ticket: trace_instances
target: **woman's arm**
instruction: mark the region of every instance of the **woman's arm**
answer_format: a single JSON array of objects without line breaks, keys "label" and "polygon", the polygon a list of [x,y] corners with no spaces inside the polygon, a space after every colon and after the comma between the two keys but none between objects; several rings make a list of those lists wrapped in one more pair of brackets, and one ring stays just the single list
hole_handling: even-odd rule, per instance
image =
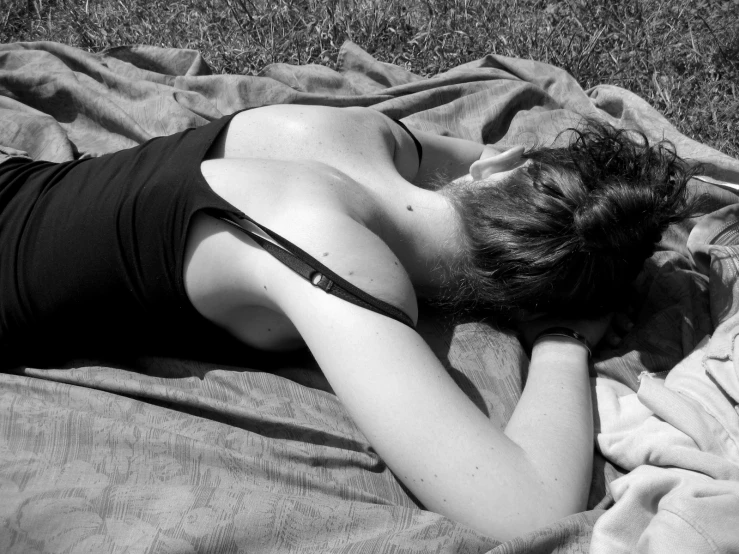
[{"label": "woman's arm", "polygon": [[311,290],[311,298],[296,299],[289,315],[299,328],[328,379],[357,424],[386,463],[427,508],[504,541],[584,509],[591,477],[592,444],[592,417],[586,352],[580,345],[552,340],[541,341],[535,348],[526,389],[505,434],[463,394],[421,338],[413,330],[397,322],[330,297],[315,298],[319,293]]},{"label": "woman's arm", "polygon": [[[381,315],[363,309],[314,288],[292,273],[277,266],[268,268],[275,301],[301,333],[332,386],[355,421],[385,462],[428,509],[433,510],[499,539],[509,539],[585,508],[585,501],[591,476],[592,420],[586,349],[577,344],[554,338],[542,340],[535,346],[526,390],[505,433],[499,430],[499,424],[488,419],[461,391],[420,336],[413,329]],[[404,278],[399,268],[398,281]]]},{"label": "woman's arm", "polygon": [[[419,167],[417,163],[417,158],[412,152],[415,148],[411,138],[396,128],[394,133],[398,146],[395,156],[399,171],[406,174],[410,172],[412,176],[410,180],[418,186],[425,187],[438,183],[439,181],[446,182],[465,176],[470,172],[470,167],[474,162],[501,154],[501,150],[491,145],[486,145],[463,139],[443,136],[415,129],[410,129],[421,145],[424,154]],[[520,153],[515,158],[520,158]]]},{"label": "woman's arm", "polygon": [[[588,354],[585,348],[569,339],[558,337],[547,337],[537,341],[533,348],[525,388],[505,431],[506,435],[525,451],[532,464],[540,471],[547,472],[552,494],[560,494],[558,506],[551,506],[553,516],[559,510],[559,517],[585,509],[592,476],[593,440],[593,423],[591,394],[588,373]],[[566,456],[556,459],[549,457],[551,452],[561,452],[568,451]]]},{"label": "woman's arm", "polygon": [[469,171],[470,165],[481,158],[484,153],[489,155],[491,147],[468,140],[443,136],[415,129],[410,129],[414,134],[421,144],[423,149],[423,159],[413,182],[421,186],[439,179],[450,181],[466,175]]}]

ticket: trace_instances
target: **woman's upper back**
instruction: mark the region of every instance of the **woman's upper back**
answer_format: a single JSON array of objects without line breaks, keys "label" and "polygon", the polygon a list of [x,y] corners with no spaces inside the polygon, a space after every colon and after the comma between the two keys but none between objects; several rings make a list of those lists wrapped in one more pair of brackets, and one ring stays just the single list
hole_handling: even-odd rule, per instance
[{"label": "woman's upper back", "polygon": [[209,154],[211,158],[256,158],[319,162],[342,172],[364,186],[378,189],[383,186],[397,186],[399,179],[407,183],[415,178],[419,164],[416,147],[410,135],[388,118],[375,110],[364,108],[333,108],[321,106],[277,105],[242,112],[234,118],[227,130],[213,146]]},{"label": "woman's upper back", "polygon": [[[449,205],[438,195],[410,184],[418,167],[416,146],[408,133],[378,112],[365,109],[338,109],[287,105],[244,112],[237,116],[210,152],[210,160],[202,164],[203,172],[211,187],[222,197],[256,221],[286,238],[360,289],[398,307],[415,318],[417,308],[411,282],[423,284],[437,264],[431,258],[444,226],[449,219]],[[250,253],[261,260],[263,252],[257,249]]]},{"label": "woman's upper back", "polygon": [[[417,319],[417,306],[413,283],[427,279],[437,264],[430,258],[438,241],[435,234],[446,220],[449,206],[438,195],[410,184],[418,165],[416,146],[408,133],[379,113],[362,109],[337,109],[296,106],[282,106],[245,112],[237,116],[210,152],[210,159],[202,164],[203,175],[216,193],[261,225],[282,236],[355,287]],[[205,316],[230,330],[238,329],[238,337],[251,344],[274,348],[297,334],[279,317],[280,280],[275,277],[286,269],[270,255],[232,229],[201,221],[191,234],[186,277],[188,293],[196,308]],[[279,327],[284,341],[274,341]],[[239,282],[238,291],[228,284]],[[207,249],[199,246],[207,239]]]}]

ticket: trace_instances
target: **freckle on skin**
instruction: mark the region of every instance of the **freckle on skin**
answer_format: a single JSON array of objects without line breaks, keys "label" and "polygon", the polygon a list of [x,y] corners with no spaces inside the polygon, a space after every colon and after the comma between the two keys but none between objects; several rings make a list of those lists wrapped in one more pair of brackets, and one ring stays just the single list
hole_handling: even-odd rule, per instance
[{"label": "freckle on skin", "polygon": [[413,208],[410,204],[406,206],[406,209],[409,211],[413,211]]},{"label": "freckle on skin", "polygon": [[266,284],[264,287],[264,290],[268,290]]},{"label": "freckle on skin", "polygon": [[328,252],[324,252],[322,255],[324,256],[322,257],[325,257],[329,255],[329,254]]}]

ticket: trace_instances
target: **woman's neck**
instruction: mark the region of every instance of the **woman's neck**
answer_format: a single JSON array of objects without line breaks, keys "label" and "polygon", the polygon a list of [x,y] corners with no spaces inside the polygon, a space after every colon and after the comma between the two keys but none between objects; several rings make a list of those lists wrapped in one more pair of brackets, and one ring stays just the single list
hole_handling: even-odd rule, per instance
[{"label": "woman's neck", "polygon": [[447,287],[458,278],[460,266],[465,258],[465,237],[460,216],[451,200],[438,192],[416,189],[411,202],[394,210],[396,214],[394,232],[390,233],[386,240],[403,264],[415,288],[425,296]]}]

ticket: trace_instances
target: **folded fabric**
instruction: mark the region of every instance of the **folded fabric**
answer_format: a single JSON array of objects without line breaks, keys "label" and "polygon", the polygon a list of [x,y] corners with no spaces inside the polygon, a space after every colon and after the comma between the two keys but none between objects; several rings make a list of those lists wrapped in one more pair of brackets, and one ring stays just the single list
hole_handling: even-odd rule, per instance
[{"label": "folded fabric", "polygon": [[739,246],[711,246],[709,250],[711,258],[708,280],[712,316],[717,327],[712,337],[704,339],[692,354],[665,375],[643,374],[637,394],[612,380],[600,379],[597,388],[597,402],[600,421],[598,444],[604,456],[630,473],[612,482],[609,487],[616,504],[595,525],[591,546],[591,553],[716,553],[739,552],[739,447],[739,345],[736,341],[739,323]]}]

